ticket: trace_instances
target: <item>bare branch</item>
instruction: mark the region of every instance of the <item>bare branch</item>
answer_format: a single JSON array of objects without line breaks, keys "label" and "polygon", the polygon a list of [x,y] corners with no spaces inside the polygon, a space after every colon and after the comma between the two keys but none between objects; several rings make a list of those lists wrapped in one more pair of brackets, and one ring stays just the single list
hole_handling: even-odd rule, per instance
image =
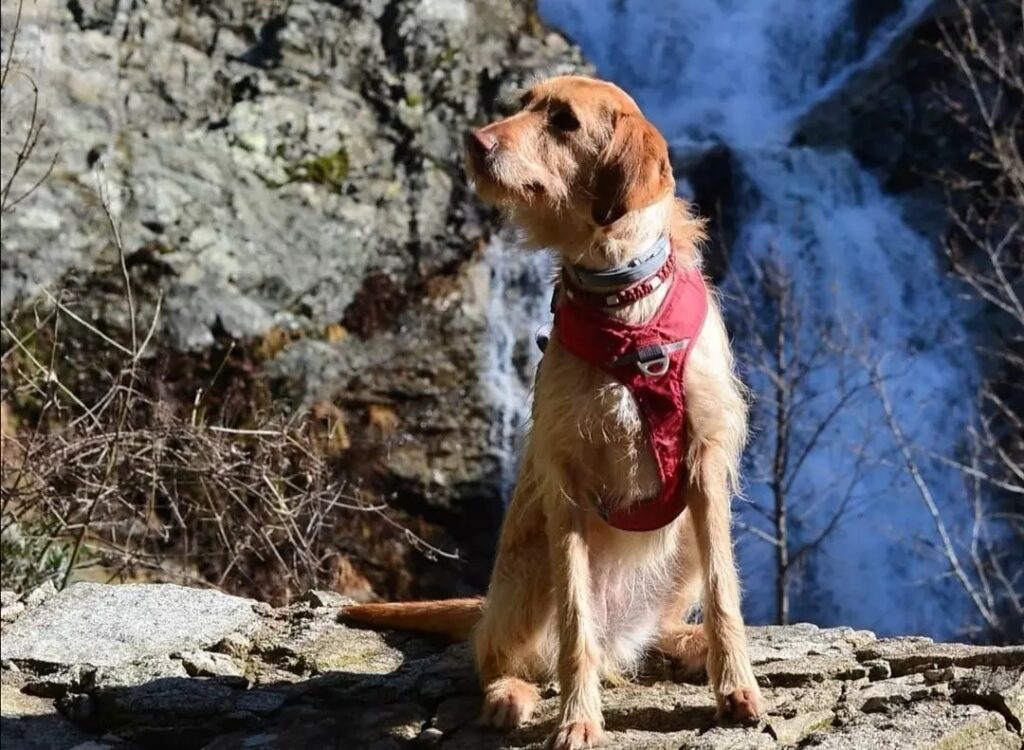
[{"label": "bare branch", "polygon": [[876,364],[865,362],[865,366],[871,379],[871,383],[878,397],[887,426],[903,459],[905,466],[918,494],[932,519],[941,544],[941,549],[956,579],[973,604],[978,613],[990,627],[995,629],[999,627],[998,619],[982,598],[975,584],[968,576],[960,560],[930,488],[924,478],[894,411],[884,382]]}]

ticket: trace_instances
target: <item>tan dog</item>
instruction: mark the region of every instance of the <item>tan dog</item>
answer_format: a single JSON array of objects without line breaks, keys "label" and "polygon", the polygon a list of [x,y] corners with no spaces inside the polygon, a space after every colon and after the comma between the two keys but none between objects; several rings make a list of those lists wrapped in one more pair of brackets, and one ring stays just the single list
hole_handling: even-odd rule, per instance
[{"label": "tan dog", "polygon": [[[487,598],[418,603],[361,605],[348,608],[343,616],[360,622],[472,637],[484,695],[483,723],[512,728],[528,720],[540,696],[534,682],[558,673],[562,717],[548,744],[558,750],[595,746],[603,739],[600,680],[635,670],[646,649],[654,647],[691,668],[707,668],[721,714],[742,720],[761,714],[762,700],[749,661],[730,532],[730,504],[747,430],[746,406],[719,310],[712,297],[705,325],[690,353],[685,372],[687,435],[686,511],[666,527],[649,533],[622,532],[606,524],[595,510],[634,505],[658,493],[661,482],[631,393],[606,373],[569,353],[553,337],[536,376],[531,429],[516,488],[504,523]],[[481,198],[504,208],[532,247],[553,249],[564,263],[594,270],[621,266],[667,233],[680,268],[698,266],[702,226],[676,197],[666,142],[629,96],[611,83],[580,77],[558,77],[536,84],[524,94],[520,113],[467,134],[467,170]],[[655,313],[666,292],[662,288],[634,303],[606,313],[640,324]],[[703,626],[684,624],[686,612],[703,601]]]}]

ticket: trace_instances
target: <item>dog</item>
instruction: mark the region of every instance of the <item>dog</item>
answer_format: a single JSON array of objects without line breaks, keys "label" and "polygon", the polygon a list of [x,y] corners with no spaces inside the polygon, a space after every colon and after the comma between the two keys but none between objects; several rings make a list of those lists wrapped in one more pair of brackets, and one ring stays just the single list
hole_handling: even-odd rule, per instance
[{"label": "dog", "polygon": [[[560,719],[547,745],[555,750],[595,747],[604,740],[600,685],[637,670],[643,655],[654,648],[689,669],[707,671],[721,718],[751,720],[763,713],[763,702],[749,659],[731,538],[731,498],[737,489],[741,455],[747,435],[747,405],[716,298],[704,285],[699,258],[704,226],[676,196],[667,143],[629,95],[611,83],[574,75],[541,80],[522,95],[519,112],[465,135],[467,173],[481,199],[500,207],[521,232],[526,248],[553,250],[562,268],[555,294],[556,324],[535,376],[532,420],[515,489],[503,525],[487,598],[353,605],[341,617],[375,626],[435,632],[472,640],[484,697],[481,722],[508,729],[528,721],[540,697],[536,683],[557,675],[560,691]],[[629,363],[650,369],[649,380],[678,407],[652,417],[640,407],[651,400],[645,372],[634,389],[611,365],[590,361],[587,349],[609,327],[628,333],[655,319],[685,282],[689,286],[679,310],[698,309],[677,349],[641,347],[653,359]],[[689,625],[684,618],[700,603],[703,623]],[[679,465],[665,468],[667,454]]]}]

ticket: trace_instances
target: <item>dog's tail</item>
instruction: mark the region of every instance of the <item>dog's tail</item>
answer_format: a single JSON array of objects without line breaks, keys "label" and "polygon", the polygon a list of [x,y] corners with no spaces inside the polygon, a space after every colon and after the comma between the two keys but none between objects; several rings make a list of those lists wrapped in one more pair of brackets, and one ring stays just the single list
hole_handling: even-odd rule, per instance
[{"label": "dog's tail", "polygon": [[445,635],[457,640],[467,640],[482,616],[484,599],[480,597],[470,598],[415,602],[357,604],[344,607],[339,614],[342,620],[376,627]]}]

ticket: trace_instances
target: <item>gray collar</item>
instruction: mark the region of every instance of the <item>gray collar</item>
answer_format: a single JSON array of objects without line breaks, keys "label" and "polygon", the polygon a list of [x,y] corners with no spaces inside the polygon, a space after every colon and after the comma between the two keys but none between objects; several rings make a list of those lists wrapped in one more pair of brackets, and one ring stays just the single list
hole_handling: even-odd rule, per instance
[{"label": "gray collar", "polygon": [[624,265],[609,269],[594,271],[585,269],[576,265],[566,265],[564,269],[571,282],[585,291],[606,292],[620,289],[631,286],[657,273],[668,258],[670,251],[670,243],[667,235],[662,234],[647,250]]}]

